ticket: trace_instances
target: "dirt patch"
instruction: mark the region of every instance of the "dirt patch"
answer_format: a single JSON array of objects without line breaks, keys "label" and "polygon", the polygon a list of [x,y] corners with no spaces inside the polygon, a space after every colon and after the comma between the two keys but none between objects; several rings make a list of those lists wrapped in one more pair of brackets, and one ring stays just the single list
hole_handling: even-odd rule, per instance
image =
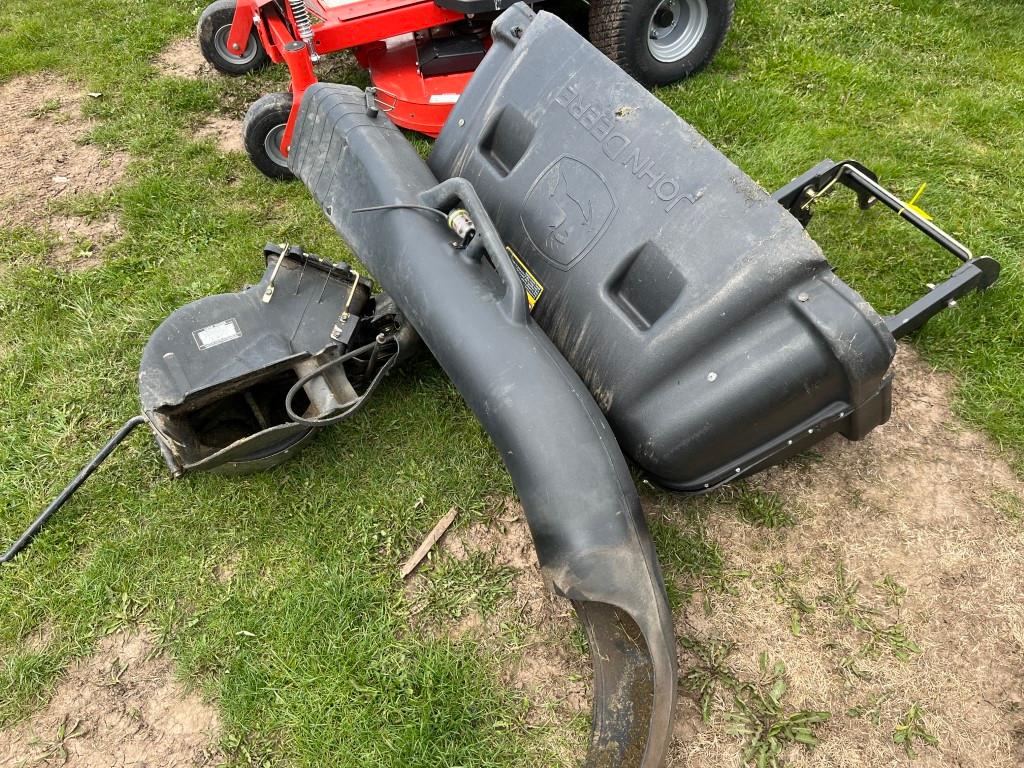
[{"label": "dirt patch", "polygon": [[[165,76],[194,80],[210,79],[218,76],[217,72],[204,58],[194,37],[188,37],[173,41],[155,58],[154,65],[159,73]],[[223,116],[212,116],[203,120],[194,130],[193,137],[198,140],[212,139],[222,152],[244,152],[242,133],[242,120]]]},{"label": "dirt patch", "polygon": [[200,140],[205,139],[212,139],[222,152],[245,152],[242,135],[242,120],[220,117],[213,117],[201,123],[195,132],[195,137]]},{"label": "dirt patch", "polygon": [[54,642],[57,636],[57,632],[55,627],[51,622],[47,621],[40,625],[23,638],[21,642],[23,649],[30,652],[39,653],[46,651]]},{"label": "dirt patch", "polygon": [[47,707],[13,729],[0,732],[0,767],[15,768],[22,766],[58,766],[73,768],[214,766],[220,762],[222,755],[215,747],[219,724],[215,710],[195,695],[186,693],[173,677],[170,662],[155,655],[153,638],[148,633],[130,634],[123,632],[103,638],[95,654],[75,664],[64,676]]},{"label": "dirt patch", "polygon": [[84,268],[98,264],[101,249],[120,235],[117,219],[111,215],[92,217],[70,215],[54,212],[54,204],[76,196],[103,193],[120,180],[127,161],[125,153],[111,152],[81,141],[93,124],[82,116],[81,105],[88,96],[52,74],[17,78],[0,85],[0,103],[5,104],[5,129],[0,135],[0,171],[6,183],[0,193],[0,228],[26,227],[40,229],[55,241],[47,257],[49,263],[71,268]]},{"label": "dirt patch", "polygon": [[[814,461],[790,462],[752,479],[754,488],[780,495],[797,516],[794,527],[773,532],[741,522],[734,513],[711,512],[706,529],[727,554],[730,567],[748,570],[750,577],[736,581],[734,595],[713,597],[710,616],[698,599],[677,617],[677,634],[704,640],[719,638],[734,644],[729,664],[744,679],[756,679],[761,652],[787,666],[787,709],[828,710],[833,718],[819,731],[823,742],[815,751],[793,750],[786,763],[793,766],[860,766],[901,765],[994,768],[1024,765],[1024,526],[999,509],[993,498],[1024,498],[1024,487],[990,440],[964,426],[948,409],[954,382],[931,370],[913,349],[902,346],[897,358],[893,418],[860,444],[836,437],[821,445]],[[730,696],[720,695],[710,724],[704,724],[691,698],[681,699],[679,733],[670,766],[718,766],[737,762],[740,742],[725,729]],[[891,735],[914,703],[925,707],[924,726],[939,742],[932,747],[919,740],[913,763]],[[651,507],[667,517],[687,515],[687,502],[661,497]],[[802,598],[812,609],[799,618],[799,635],[793,634],[793,613]],[[683,653],[683,671],[696,662],[692,654]],[[878,632],[863,630],[865,618]],[[906,646],[899,632],[920,652]],[[852,603],[837,596],[845,590]]]},{"label": "dirt patch", "polygon": [[186,79],[200,79],[210,77],[214,74],[214,69],[204,58],[194,37],[191,36],[173,41],[155,58],[154,64],[160,74],[171,77],[176,77]]},{"label": "dirt patch", "polygon": [[223,562],[217,563],[212,569],[212,577],[218,583],[224,585],[230,583],[234,578],[241,562],[241,554],[236,550],[229,553]]}]

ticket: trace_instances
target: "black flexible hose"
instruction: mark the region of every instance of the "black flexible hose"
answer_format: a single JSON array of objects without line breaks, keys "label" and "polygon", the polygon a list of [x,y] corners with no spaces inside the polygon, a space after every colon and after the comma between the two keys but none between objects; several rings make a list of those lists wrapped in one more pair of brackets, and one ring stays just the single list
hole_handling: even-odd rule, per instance
[{"label": "black flexible hose", "polygon": [[308,426],[321,427],[338,423],[355,415],[362,407],[398,359],[401,345],[396,338],[391,338],[397,349],[381,367],[363,393],[354,400],[344,406],[344,410],[332,416],[310,419],[301,416],[294,411],[293,406],[294,395],[308,382],[333,367],[343,363],[352,358],[379,347],[381,343],[376,341],[353,350],[329,361],[303,376],[291,387],[285,398],[285,408],[288,415],[293,421]]},{"label": "black flexible hose", "polygon": [[148,421],[144,415],[138,415],[128,420],[78,474],[21,535],[0,559],[0,563],[8,563],[31,542],[51,516],[64,505],[67,501],[127,436],[138,426]]}]

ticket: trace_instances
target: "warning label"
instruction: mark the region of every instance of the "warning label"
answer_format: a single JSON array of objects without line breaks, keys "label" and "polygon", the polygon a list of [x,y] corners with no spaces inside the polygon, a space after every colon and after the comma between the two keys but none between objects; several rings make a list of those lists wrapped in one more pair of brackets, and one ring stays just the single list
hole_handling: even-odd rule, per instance
[{"label": "warning label", "polygon": [[214,324],[193,332],[195,342],[200,350],[205,350],[241,337],[242,335],[236,320],[233,318]]},{"label": "warning label", "polygon": [[537,302],[540,298],[544,290],[543,286],[535,276],[518,256],[511,247],[506,246],[506,250],[512,259],[513,264],[525,289],[527,297],[529,309],[532,311]]}]

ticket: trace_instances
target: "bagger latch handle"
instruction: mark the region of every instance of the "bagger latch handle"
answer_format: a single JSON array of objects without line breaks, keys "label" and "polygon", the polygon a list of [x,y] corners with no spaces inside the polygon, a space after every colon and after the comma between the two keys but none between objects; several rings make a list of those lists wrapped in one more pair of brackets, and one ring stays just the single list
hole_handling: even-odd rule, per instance
[{"label": "bagger latch handle", "polygon": [[[529,306],[525,288],[487,211],[471,183],[462,177],[453,177],[422,193],[420,198],[426,205],[446,211],[460,204],[469,212],[476,229],[475,241],[481,244],[506,288],[501,304],[504,312],[515,323],[525,323],[529,318]],[[475,242],[469,250],[474,251]]]},{"label": "bagger latch handle", "polygon": [[898,339],[923,326],[931,317],[944,309],[955,305],[957,299],[975,289],[983,290],[997,281],[1000,271],[1000,264],[988,256],[975,257],[966,246],[935,224],[911,203],[906,203],[879,183],[875,174],[857,161],[846,160],[839,163],[826,159],[772,194],[772,198],[786,209],[806,227],[812,215],[811,204],[841,184],[857,193],[859,207],[865,209],[879,201],[964,263],[944,282],[930,287],[929,292],[898,313],[885,317],[887,328]]}]

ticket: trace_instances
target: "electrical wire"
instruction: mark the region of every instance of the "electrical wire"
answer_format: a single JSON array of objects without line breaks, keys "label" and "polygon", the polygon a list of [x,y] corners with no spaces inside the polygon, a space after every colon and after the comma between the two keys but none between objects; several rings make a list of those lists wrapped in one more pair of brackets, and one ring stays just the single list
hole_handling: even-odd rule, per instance
[{"label": "electrical wire", "polygon": [[288,415],[294,422],[308,426],[317,427],[332,425],[354,416],[362,407],[398,359],[401,346],[394,336],[392,340],[396,347],[395,351],[379,370],[363,393],[354,400],[344,406],[344,410],[332,416],[310,419],[298,415],[293,408],[293,400],[298,391],[308,382],[331,368],[381,345],[376,341],[353,350],[329,361],[303,376],[291,387],[285,398],[285,408]]},{"label": "electrical wire", "polygon": [[440,209],[429,206],[416,204],[404,204],[399,204],[381,205],[365,207],[351,210],[351,213],[358,213],[384,211],[405,209],[429,212],[440,216],[443,220],[447,221],[448,213]]}]

